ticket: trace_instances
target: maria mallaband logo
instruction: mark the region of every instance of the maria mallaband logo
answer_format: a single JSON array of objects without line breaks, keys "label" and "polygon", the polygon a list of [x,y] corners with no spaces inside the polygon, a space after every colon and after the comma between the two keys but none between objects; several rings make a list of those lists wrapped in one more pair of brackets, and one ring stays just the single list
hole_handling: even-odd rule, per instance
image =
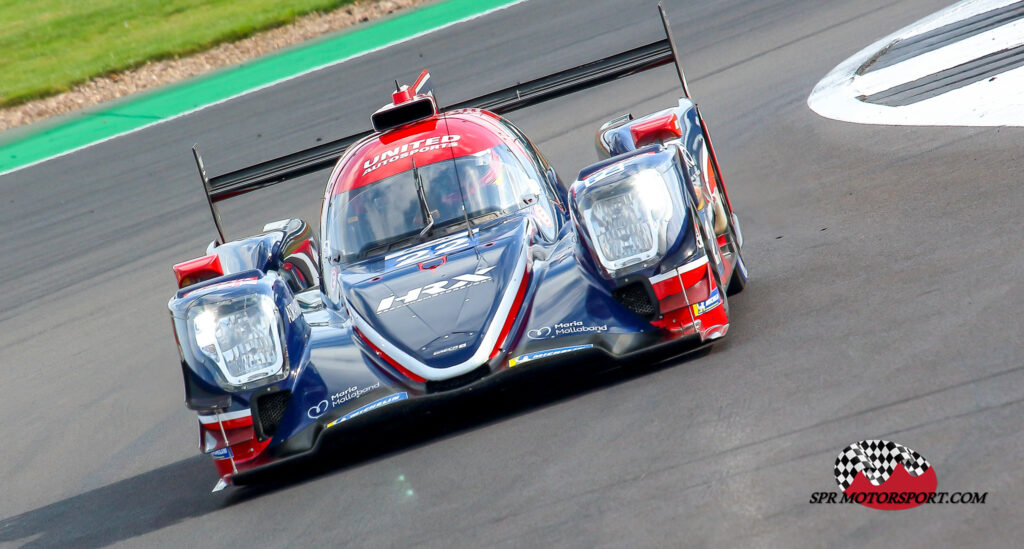
[{"label": "maria mallaband logo", "polygon": [[862,440],[846,447],[835,460],[834,475],[839,488],[839,492],[817,492],[812,495],[809,504],[855,503],[879,510],[897,510],[908,509],[926,504],[984,504],[987,497],[987,492],[937,492],[937,477],[934,469],[924,457],[913,449],[898,443],[884,440]]}]

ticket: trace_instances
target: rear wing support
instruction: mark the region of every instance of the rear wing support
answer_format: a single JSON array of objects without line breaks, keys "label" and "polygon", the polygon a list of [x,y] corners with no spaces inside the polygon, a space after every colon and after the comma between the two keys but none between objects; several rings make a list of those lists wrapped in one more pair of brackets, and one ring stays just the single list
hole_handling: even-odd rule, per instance
[{"label": "rear wing support", "polygon": [[[505,114],[669,64],[674,64],[685,98],[691,97],[665,10],[659,3],[659,13],[666,38],[636,48],[452,105],[445,107],[442,111],[469,108],[485,109],[499,115]],[[214,177],[208,177],[197,144],[193,150],[207,200],[211,210],[221,243],[226,241],[216,204],[221,201],[306,175],[332,168],[344,152],[352,145],[374,133],[368,130]],[[701,117],[702,128],[716,171],[718,163]]]},{"label": "rear wing support", "polygon": [[218,235],[217,245],[223,244],[227,242],[223,231],[221,219],[214,200],[210,182],[200,153],[198,144],[194,144],[192,151],[203,186],[205,194],[213,219]]}]

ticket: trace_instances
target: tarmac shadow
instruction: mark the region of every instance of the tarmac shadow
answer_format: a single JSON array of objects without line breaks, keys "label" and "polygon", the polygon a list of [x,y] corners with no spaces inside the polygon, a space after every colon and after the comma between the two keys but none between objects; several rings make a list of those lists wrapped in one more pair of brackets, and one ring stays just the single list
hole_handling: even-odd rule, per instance
[{"label": "tarmac shadow", "polygon": [[93,548],[105,546],[151,532],[216,510],[224,505],[225,497],[211,497],[210,488],[215,480],[208,457],[198,456],[167,465],[158,469],[71,497],[13,517],[0,520],[0,544],[23,541],[22,547],[60,547]]},{"label": "tarmac shadow", "polygon": [[360,444],[333,443],[325,445],[317,455],[273,471],[273,475],[256,485],[229,489],[217,494],[209,493],[216,479],[209,457],[199,455],[8,518],[0,520],[0,544],[23,542],[22,547],[58,547],[97,548],[136,537],[255,498],[271,494],[282,488],[313,481],[327,474],[343,474],[346,469],[497,422],[655,372],[669,366],[683,367],[694,358],[705,355],[707,350],[699,350],[669,362],[644,362],[603,368],[581,363],[538,368],[508,377],[500,382],[433,404],[403,421],[368,426],[347,434],[345,441],[357,437]]},{"label": "tarmac shadow", "polygon": [[500,381],[451,398],[414,408],[404,413],[398,421],[375,422],[349,431],[344,435],[326,442],[315,455],[269,471],[247,486],[237,487],[230,493],[229,502],[233,504],[256,498],[328,475],[343,474],[345,470],[426,444],[434,442],[549,406],[671,367],[685,367],[711,351],[709,346],[666,361],[641,361],[596,369],[592,363],[559,364],[535,369],[504,378]]}]

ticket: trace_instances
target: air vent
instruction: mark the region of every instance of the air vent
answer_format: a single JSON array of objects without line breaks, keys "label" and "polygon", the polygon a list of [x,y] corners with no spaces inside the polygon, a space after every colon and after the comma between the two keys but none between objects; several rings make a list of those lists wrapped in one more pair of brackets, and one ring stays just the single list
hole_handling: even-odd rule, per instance
[{"label": "air vent", "polygon": [[259,430],[262,439],[272,437],[275,433],[284,415],[290,401],[291,395],[291,391],[282,391],[278,392],[260,395],[256,401],[256,405],[254,408],[255,424]]},{"label": "air vent", "polygon": [[437,108],[432,97],[428,96],[420,96],[400,104],[386,106],[371,115],[371,121],[373,129],[378,132],[382,132],[431,117],[437,114]]},{"label": "air vent", "polygon": [[628,284],[613,291],[612,294],[615,300],[629,310],[642,317],[649,320],[655,318],[658,312],[658,304],[653,292],[649,285],[639,281]]}]

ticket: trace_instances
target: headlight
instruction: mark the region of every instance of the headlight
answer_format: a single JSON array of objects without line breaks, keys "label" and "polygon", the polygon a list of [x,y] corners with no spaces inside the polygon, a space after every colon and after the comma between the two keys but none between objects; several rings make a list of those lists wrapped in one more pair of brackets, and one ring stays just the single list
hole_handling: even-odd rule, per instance
[{"label": "headlight", "polygon": [[198,300],[188,311],[188,324],[201,353],[218,365],[220,375],[218,381],[224,389],[233,390],[248,388],[254,382],[267,383],[283,379],[288,373],[282,342],[283,326],[280,314],[272,299],[265,295],[253,294],[235,298],[212,301]]},{"label": "headlight", "polygon": [[653,169],[643,169],[629,176],[587,194],[579,205],[586,229],[594,244],[594,250],[604,268],[613,276],[618,276],[622,270],[645,263],[665,253],[666,232],[673,213],[673,198],[660,173]]}]

